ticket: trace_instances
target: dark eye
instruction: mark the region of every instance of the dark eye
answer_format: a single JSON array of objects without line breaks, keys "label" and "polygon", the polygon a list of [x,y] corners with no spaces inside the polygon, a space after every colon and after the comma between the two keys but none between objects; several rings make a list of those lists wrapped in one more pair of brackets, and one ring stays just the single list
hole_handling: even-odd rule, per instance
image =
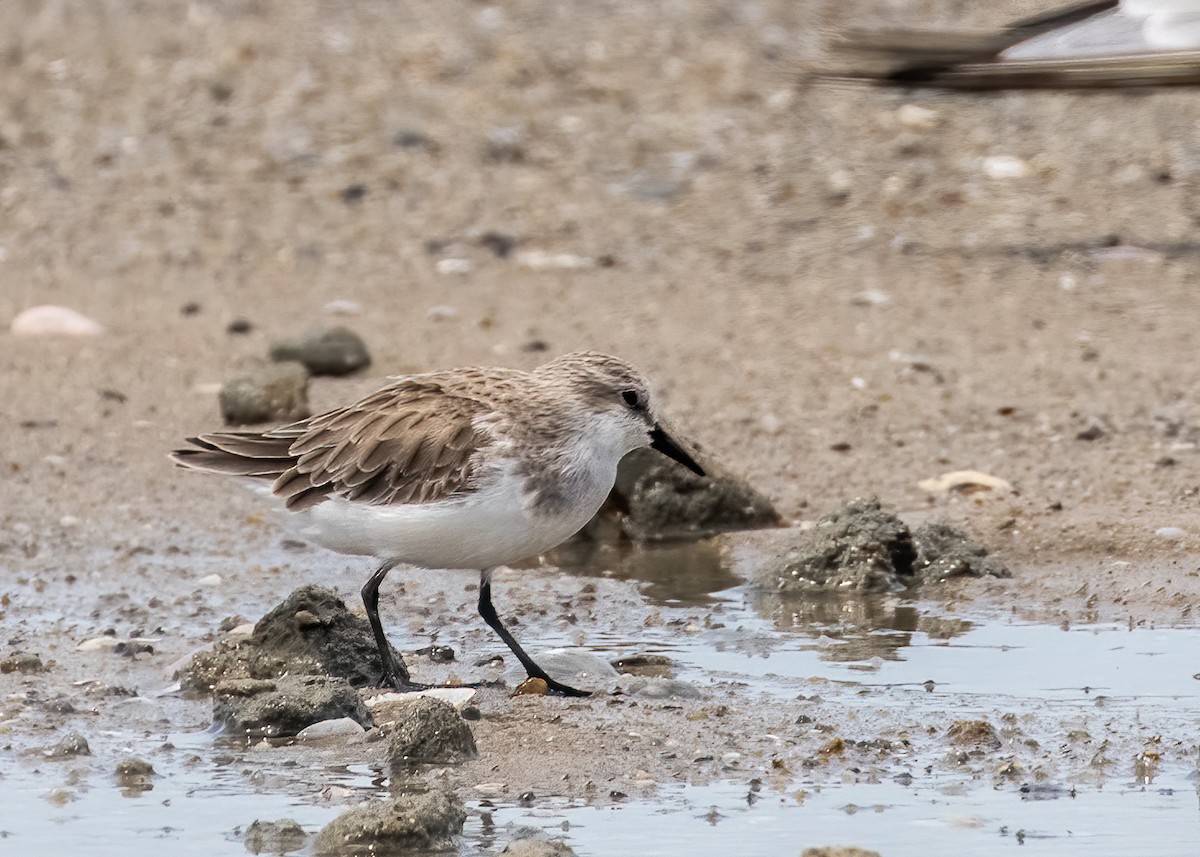
[{"label": "dark eye", "polygon": [[641,410],[644,406],[642,398],[639,392],[635,390],[625,390],[621,395],[623,400],[628,407],[634,410]]}]

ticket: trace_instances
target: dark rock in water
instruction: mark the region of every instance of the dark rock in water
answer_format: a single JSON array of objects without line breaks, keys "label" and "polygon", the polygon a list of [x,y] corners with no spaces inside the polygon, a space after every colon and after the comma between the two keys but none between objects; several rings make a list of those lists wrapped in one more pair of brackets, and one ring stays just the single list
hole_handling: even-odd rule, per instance
[{"label": "dark rock in water", "polygon": [[960,531],[944,523],[935,523],[918,528],[913,534],[913,540],[917,550],[917,556],[914,566],[914,584],[938,583],[959,576],[983,577],[988,576],[1005,578],[1010,576],[1010,572],[1002,562],[988,555],[988,549],[972,542]]},{"label": "dark rock in water", "polygon": [[118,763],[115,769],[115,775],[119,777],[134,776],[151,776],[155,774],[153,767],[150,763],[139,758],[130,756],[123,759]]},{"label": "dark rock in water", "polygon": [[[706,537],[723,532],[779,526],[780,518],[770,501],[743,481],[725,473],[710,470],[710,476],[700,477],[654,450],[639,448],[621,460],[615,485],[606,507],[597,517],[619,513],[622,531],[630,538],[642,542]],[[585,531],[585,537],[601,538],[605,523],[595,519]]]},{"label": "dark rock in water", "polygon": [[539,829],[531,827],[522,827],[514,831],[512,839],[500,853],[509,857],[573,857],[576,853],[563,839],[551,838]]},{"label": "dark rock in water", "polygon": [[389,704],[387,713],[396,720],[390,729],[389,757],[392,763],[404,765],[422,763],[446,764],[476,758],[478,753],[471,729],[453,706],[440,699],[417,696]]},{"label": "dark rock in water", "polygon": [[130,756],[120,760],[115,769],[115,778],[118,785],[128,793],[138,793],[152,790],[154,786],[153,780],[156,774],[151,764],[139,758]]},{"label": "dark rock in water", "polygon": [[273,821],[255,820],[246,830],[243,840],[245,848],[251,853],[278,855],[300,850],[306,845],[307,835],[301,825],[292,819],[280,819]]},{"label": "dark rock in water", "polygon": [[49,758],[71,758],[69,757],[92,755],[86,738],[77,732],[70,732],[55,744],[44,751],[44,755]]},{"label": "dark rock in water", "polygon": [[308,373],[300,363],[293,361],[266,366],[251,373],[231,379],[222,386],[219,395],[219,402],[222,414],[228,425],[239,425],[301,419],[309,415],[307,396]]},{"label": "dark rock in water", "polygon": [[371,716],[356,690],[344,679],[313,675],[283,677],[273,680],[247,679],[233,679],[221,682],[213,690],[213,721],[229,735],[280,737],[293,736],[305,727],[320,721],[348,717],[368,729],[373,725]]},{"label": "dark rock in water", "polygon": [[942,581],[954,576],[1008,576],[1007,569],[998,561],[988,558],[986,549],[972,543],[960,532],[944,523],[923,527],[915,534],[894,514],[882,508],[878,500],[858,498],[849,502],[840,510],[824,518],[781,556],[765,564],[759,578],[759,584],[782,591],[891,592],[916,584]]},{"label": "dark rock in water", "polygon": [[453,838],[461,833],[466,816],[462,803],[450,792],[432,791],[424,794],[403,795],[393,800],[372,802],[344,813],[324,827],[316,837],[314,853],[318,855],[336,855],[340,857],[359,857],[410,854],[448,848],[453,844]]},{"label": "dark rock in water", "polygon": [[270,351],[271,359],[275,361],[299,361],[314,375],[344,375],[369,365],[371,358],[364,342],[355,332],[343,327],[312,329],[299,337],[279,340],[272,344]]},{"label": "dark rock in water", "polygon": [[181,686],[189,691],[208,692],[221,680],[232,678],[272,679],[284,675],[323,675],[343,678],[355,687],[378,685],[382,680],[382,669],[375,641],[366,619],[352,614],[334,592],[315,585],[307,585],[297,589],[258,622],[252,636],[219,642],[210,650],[197,654],[181,675]]}]

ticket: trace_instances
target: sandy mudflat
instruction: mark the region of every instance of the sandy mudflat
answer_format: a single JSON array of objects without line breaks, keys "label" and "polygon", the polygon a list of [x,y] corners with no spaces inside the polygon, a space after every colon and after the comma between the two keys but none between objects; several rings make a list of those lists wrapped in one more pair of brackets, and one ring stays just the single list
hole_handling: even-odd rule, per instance
[{"label": "sandy mudflat", "polygon": [[[1002,609],[1040,621],[1188,622],[1200,589],[1200,416],[1195,329],[1200,313],[1200,103],[1195,92],[962,96],[797,85],[798,73],[819,59],[824,29],[853,21],[991,25],[1042,8],[1031,1],[965,5],[951,21],[942,4],[825,3],[137,2],[76,3],[12,2],[0,38],[0,601],[7,650],[35,651],[54,666],[40,676],[0,675],[0,719],[14,748],[36,748],[65,724],[90,734],[123,727],[157,737],[207,727],[208,703],[165,698],[144,709],[89,695],[81,680],[150,690],[168,685],[167,664],[212,639],[223,616],[256,618],[296,584],[323,581],[353,598],[367,571],[362,561],[279,547],[283,532],[242,492],[171,469],[164,456],[183,436],[219,425],[215,386],[263,358],[271,340],[320,324],[348,324],[370,344],[373,367],[346,380],[314,379],[309,394],[317,411],[366,393],[385,375],[482,362],[529,368],[551,355],[587,347],[615,352],[642,366],[658,381],[671,416],[713,456],[772,497],[790,523],[815,519],[854,495],[875,495],[913,521],[948,518],[994,549],[1014,570],[1012,580],[959,584],[938,595],[954,609]],[[466,790],[485,782],[588,798],[677,779],[746,776],[783,750],[750,744],[795,722],[791,708],[753,705],[734,684],[720,686],[695,710],[483,696],[479,760],[454,774]],[[523,636],[637,635],[659,610],[626,581],[603,579],[599,604],[575,604],[576,579],[513,575],[500,586],[501,610],[523,613]],[[460,650],[460,672],[496,645],[472,616],[472,577],[398,577],[391,585],[390,624],[414,646],[434,633]],[[14,338],[7,324],[24,307],[66,304],[107,327],[94,339]],[[1010,480],[1017,492],[930,497],[918,481],[965,468]],[[134,660],[75,652],[76,644],[106,631],[156,638],[155,653]],[[791,746],[790,771],[831,738],[817,733]],[[27,699],[67,696],[79,714],[50,714]],[[666,618],[703,622],[710,607],[664,607]],[[906,731],[904,718],[863,729],[863,738]],[[333,316],[332,301],[352,302],[357,314]],[[719,763],[732,750],[745,756],[736,770]],[[236,318],[251,322],[249,334],[226,332]],[[566,769],[587,758],[588,777]]]}]

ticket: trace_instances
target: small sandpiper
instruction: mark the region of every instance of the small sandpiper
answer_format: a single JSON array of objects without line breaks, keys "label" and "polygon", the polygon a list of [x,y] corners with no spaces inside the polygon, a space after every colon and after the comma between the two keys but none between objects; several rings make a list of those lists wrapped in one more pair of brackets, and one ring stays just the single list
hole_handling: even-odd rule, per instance
[{"label": "small sandpiper", "polygon": [[574,534],[595,515],[613,486],[620,458],[636,448],[650,446],[703,476],[695,459],[663,430],[644,376],[622,360],[592,351],[564,355],[530,372],[499,368],[467,368],[391,378],[385,387],[353,404],[265,432],[218,432],[187,439],[193,447],[172,452],[171,458],[182,467],[240,477],[267,491],[284,506],[301,534],[341,554],[370,555],[383,562],[362,588],[362,597],[381,658],[383,681],[399,690],[423,689],[393,655],[378,615],[378,589],[391,569],[401,564],[432,569],[481,569],[478,612],[517,657],[529,675],[544,680],[551,692],[569,696],[588,695],[551,678],[522,648],[498,617],[491,599],[491,570],[548,551]]}]

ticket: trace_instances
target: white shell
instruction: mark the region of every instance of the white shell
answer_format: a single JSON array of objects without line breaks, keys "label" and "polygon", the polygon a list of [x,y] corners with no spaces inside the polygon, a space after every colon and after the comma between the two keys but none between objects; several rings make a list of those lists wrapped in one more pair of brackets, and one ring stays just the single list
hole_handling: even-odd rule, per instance
[{"label": "white shell", "polygon": [[52,305],[41,305],[26,309],[17,315],[11,323],[10,329],[13,334],[19,336],[44,336],[48,335],[95,336],[102,334],[105,330],[102,325],[74,310],[67,307]]}]

